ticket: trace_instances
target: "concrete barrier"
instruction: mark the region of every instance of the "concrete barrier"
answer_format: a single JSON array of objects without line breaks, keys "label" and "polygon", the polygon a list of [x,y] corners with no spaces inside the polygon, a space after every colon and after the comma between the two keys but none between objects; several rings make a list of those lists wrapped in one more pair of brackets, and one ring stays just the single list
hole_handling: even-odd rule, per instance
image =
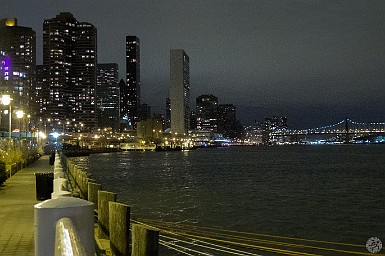
[{"label": "concrete barrier", "polygon": [[56,223],[55,244],[55,256],[74,255],[74,256],[89,255],[86,250],[81,240],[78,232],[75,226],[70,218],[62,218]]},{"label": "concrete barrier", "polygon": [[[101,248],[98,249],[102,251],[110,250],[112,254],[121,256],[126,255],[142,256],[143,255],[158,255],[159,239],[159,231],[147,228],[146,226],[134,224],[130,235],[130,207],[124,204],[117,203],[117,194],[112,192],[102,190],[101,184],[96,183],[90,176],[86,168],[79,166],[68,158],[64,156],[62,161],[64,164],[65,171],[72,187],[76,189],[82,198],[87,198],[89,201],[94,203],[93,206],[98,212],[98,220],[97,241],[99,241]],[[109,239],[109,249],[106,249],[105,244]],[[132,241],[131,252],[130,251],[130,239]]]},{"label": "concrete barrier", "polygon": [[54,192],[63,191],[68,191],[68,183],[67,179],[63,178],[57,178],[53,180],[53,190]]},{"label": "concrete barrier", "polygon": [[59,172],[55,171],[54,174],[54,179],[60,178],[64,178],[65,176],[64,172]]},{"label": "concrete barrier", "polygon": [[62,218],[66,217],[71,219],[78,232],[79,238],[83,243],[86,253],[85,255],[94,255],[94,215],[94,207],[92,203],[81,199],[70,197],[58,197],[60,198],[47,200],[35,205],[34,209],[35,221],[35,255],[54,255],[55,249],[55,243],[56,223]]}]

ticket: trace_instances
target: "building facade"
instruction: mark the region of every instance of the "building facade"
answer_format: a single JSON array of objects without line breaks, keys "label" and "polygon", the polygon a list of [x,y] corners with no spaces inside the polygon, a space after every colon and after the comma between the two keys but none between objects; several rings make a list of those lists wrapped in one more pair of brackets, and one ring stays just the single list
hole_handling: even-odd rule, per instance
[{"label": "building facade", "polygon": [[40,118],[46,113],[49,102],[49,92],[48,83],[46,75],[46,71],[44,65],[37,65],[36,68],[36,78],[35,93],[36,101],[38,108],[38,115]]},{"label": "building facade", "polygon": [[118,131],[119,127],[120,94],[119,89],[119,83],[118,64],[114,63],[108,63],[104,64],[97,64],[97,74],[96,97],[96,103],[98,115],[98,128],[111,128],[115,131]]},{"label": "building facade", "polygon": [[35,93],[34,89],[36,77],[36,36],[35,31],[28,27],[18,26],[16,18],[7,18],[0,20],[0,51],[2,51],[1,64],[3,66],[0,79],[0,94],[9,94],[13,99],[13,104],[17,104],[21,109],[35,118],[37,109],[35,102]]},{"label": "building facade", "polygon": [[97,52],[97,30],[92,24],[84,22],[78,22],[71,13],[64,12],[51,19],[44,20],[43,27],[43,63],[47,85],[44,86],[48,91],[49,98],[46,110],[42,114],[43,121],[50,120],[50,124],[53,129],[71,131],[91,131],[95,129],[97,125],[97,120],[95,100],[96,74]]},{"label": "building facade", "polygon": [[182,134],[187,133],[189,129],[190,120],[190,89],[189,66],[189,57],[184,50],[180,49],[172,49],[170,52],[170,94],[171,116],[171,132],[173,133]]},{"label": "building facade", "polygon": [[121,89],[121,99],[120,106],[121,104],[120,115],[121,119],[127,120],[128,128],[131,129],[136,129],[136,123],[139,119],[139,115],[138,111],[140,107],[140,43],[139,38],[135,36],[126,36],[126,87]]},{"label": "building facade", "polygon": [[141,104],[139,109],[138,110],[138,120],[141,121],[146,121],[146,120],[151,118],[152,116],[152,111],[151,106],[145,103],[144,103],[142,104]]},{"label": "building facade", "polygon": [[198,97],[197,96],[196,103],[196,129],[198,130],[216,132],[218,131],[218,99],[216,96],[210,95],[202,95]]},{"label": "building facade", "polygon": [[0,91],[2,94],[11,93],[8,91],[12,88],[11,77],[12,70],[11,69],[10,58],[6,52],[1,50],[0,51]]},{"label": "building facade", "polygon": [[237,137],[238,135],[238,125],[236,117],[236,108],[234,105],[230,104],[220,104],[218,107],[218,133],[222,133],[225,137],[233,139]]},{"label": "building facade", "polygon": [[170,129],[171,127],[171,102],[170,97],[167,97],[166,100],[166,107],[165,124],[165,129]]}]

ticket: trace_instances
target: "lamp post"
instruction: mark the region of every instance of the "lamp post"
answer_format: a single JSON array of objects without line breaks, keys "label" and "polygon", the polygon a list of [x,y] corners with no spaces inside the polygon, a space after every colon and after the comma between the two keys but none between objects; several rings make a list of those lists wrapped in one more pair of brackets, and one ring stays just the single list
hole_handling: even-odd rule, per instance
[{"label": "lamp post", "polygon": [[30,124],[31,119],[30,121],[31,115],[29,114],[27,115],[28,121],[25,125],[25,128],[26,138],[28,138],[29,133],[31,129]]},{"label": "lamp post", "polygon": [[9,105],[9,139],[11,139],[12,127],[12,110],[11,103],[12,97],[11,99],[10,95],[2,95],[1,100],[3,105]]},{"label": "lamp post", "polygon": [[23,110],[18,110],[16,113],[17,118],[21,119],[19,121],[19,127],[21,128],[19,128],[20,140],[22,137],[22,129],[23,125],[21,124],[20,123],[24,122],[23,121],[22,119],[24,115],[24,114]]}]

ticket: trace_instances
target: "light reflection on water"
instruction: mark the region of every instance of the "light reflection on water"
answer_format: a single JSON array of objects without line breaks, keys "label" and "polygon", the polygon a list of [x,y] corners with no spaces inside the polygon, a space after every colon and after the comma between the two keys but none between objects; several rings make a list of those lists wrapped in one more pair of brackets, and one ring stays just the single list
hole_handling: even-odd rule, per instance
[{"label": "light reflection on water", "polygon": [[133,218],[145,218],[169,221],[194,223],[205,226],[213,226],[242,231],[336,241],[362,243],[372,236],[385,237],[385,162],[384,155],[385,145],[366,146],[340,145],[331,146],[261,147],[202,149],[180,152],[131,152],[91,155],[88,164],[92,175],[105,189],[118,193],[118,201],[131,205]]}]

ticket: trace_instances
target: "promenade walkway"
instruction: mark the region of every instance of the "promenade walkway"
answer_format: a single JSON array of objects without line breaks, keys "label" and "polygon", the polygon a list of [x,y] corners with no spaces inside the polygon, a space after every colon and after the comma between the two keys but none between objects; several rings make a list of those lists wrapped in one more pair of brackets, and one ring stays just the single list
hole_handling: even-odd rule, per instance
[{"label": "promenade walkway", "polygon": [[0,256],[20,255],[27,256],[34,256],[34,205],[40,202],[36,198],[35,177],[34,173],[39,172],[53,172],[53,167],[49,163],[49,155],[44,155],[26,168],[22,169],[0,186]]}]

